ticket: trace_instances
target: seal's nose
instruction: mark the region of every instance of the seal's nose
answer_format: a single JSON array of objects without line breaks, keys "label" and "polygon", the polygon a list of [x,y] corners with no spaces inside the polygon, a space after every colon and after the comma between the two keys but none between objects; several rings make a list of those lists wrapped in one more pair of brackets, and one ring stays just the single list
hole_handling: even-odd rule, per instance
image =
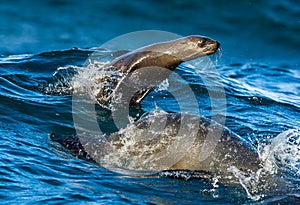
[{"label": "seal's nose", "polygon": [[220,43],[217,41],[212,39],[206,38],[202,38],[198,43],[198,47],[202,47],[201,48],[209,45],[215,47],[217,50],[220,46]]}]

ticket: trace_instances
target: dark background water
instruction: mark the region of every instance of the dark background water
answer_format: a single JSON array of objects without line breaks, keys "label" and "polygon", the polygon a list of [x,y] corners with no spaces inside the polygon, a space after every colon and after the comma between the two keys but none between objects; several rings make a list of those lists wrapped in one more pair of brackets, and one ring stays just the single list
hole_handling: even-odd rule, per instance
[{"label": "dark background water", "polygon": [[74,46],[84,48],[94,47],[121,34],[139,30],[147,30],[151,29],[168,31],[183,35],[197,34],[204,35],[217,39],[221,42],[227,60],[236,58],[248,60],[257,59],[288,61],[298,57],[300,42],[298,35],[300,31],[300,6],[298,1],[294,0],[281,1],[261,0],[230,1],[220,0],[206,1],[167,1],[146,1],[142,2],[122,1],[91,1],[85,2],[77,0],[11,1],[1,0],[0,37],[1,41],[0,52],[3,54],[32,53],[55,50],[68,49]]},{"label": "dark background water", "polygon": [[[267,140],[288,129],[299,129],[300,93],[300,3],[295,0],[263,0],[227,1],[223,0],[201,1],[194,0],[182,1],[97,1],[63,0],[33,1],[0,1],[0,161],[0,203],[14,204],[19,202],[26,203],[82,203],[95,202],[101,204],[112,203],[123,204],[130,203],[143,204],[152,203],[156,204],[243,203],[252,202],[240,186],[225,187],[221,185],[217,188],[200,180],[177,180],[161,177],[156,177],[144,179],[124,176],[110,172],[93,163],[75,158],[49,141],[48,135],[53,132],[66,135],[74,133],[73,126],[70,96],[45,95],[38,87],[54,80],[53,74],[60,66],[71,65],[83,65],[91,50],[72,50],[73,47],[84,48],[96,47],[119,35],[139,30],[162,30],[184,35],[198,34],[208,36],[222,42],[222,56],[217,67],[223,79],[227,97],[227,126],[247,140]],[[270,196],[264,199],[276,202],[299,201],[299,183],[293,192],[284,193],[279,196]],[[193,76],[186,73],[184,66],[178,70],[187,76],[195,90],[200,90],[197,96],[205,102],[205,95],[201,94],[202,85],[192,81]],[[154,93],[154,97],[160,98],[159,94]],[[297,180],[291,182],[297,184]]]}]

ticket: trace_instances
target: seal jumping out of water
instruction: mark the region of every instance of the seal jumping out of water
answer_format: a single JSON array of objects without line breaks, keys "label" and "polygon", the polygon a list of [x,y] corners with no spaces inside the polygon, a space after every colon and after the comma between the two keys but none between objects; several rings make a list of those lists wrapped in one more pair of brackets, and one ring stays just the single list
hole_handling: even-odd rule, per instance
[{"label": "seal jumping out of water", "polygon": [[[118,91],[120,93],[119,89],[125,78],[129,79],[131,84],[137,84],[136,92],[131,97],[130,104],[135,104],[140,102],[146,95],[150,93],[153,88],[167,78],[172,71],[180,64],[184,62],[215,53],[220,48],[220,43],[206,37],[198,36],[189,36],[161,43],[159,43],[140,48],[121,56],[112,61],[109,67],[109,71],[114,71],[114,76],[108,76],[99,81],[105,86],[101,88],[96,97],[100,104],[107,104],[115,95]],[[146,78],[146,82],[141,86],[141,81]],[[131,78],[127,77],[134,72]],[[125,91],[132,90],[132,88],[130,88]]]}]

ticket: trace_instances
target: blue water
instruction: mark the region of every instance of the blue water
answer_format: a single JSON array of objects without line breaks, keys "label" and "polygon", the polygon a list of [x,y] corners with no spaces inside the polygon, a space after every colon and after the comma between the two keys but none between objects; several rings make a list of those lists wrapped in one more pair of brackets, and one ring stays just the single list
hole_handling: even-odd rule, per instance
[{"label": "blue water", "polygon": [[[123,1],[79,1],[59,0],[37,1],[2,1],[0,5],[0,143],[0,203],[14,204],[21,203],[29,204],[36,203],[129,204],[200,204],[211,203],[216,204],[267,203],[300,203],[300,164],[299,155],[300,101],[300,3],[295,0],[280,1],[275,0],[237,1],[151,1],[145,2]],[[49,140],[49,134],[70,135],[75,133],[72,116],[72,97],[63,81],[72,74],[72,66],[81,67],[94,49],[110,39],[129,32],[150,29],[169,31],[183,36],[193,34],[205,35],[220,41],[222,46],[222,55],[215,66],[222,79],[226,95],[226,126],[250,142],[257,147],[264,143],[269,144],[270,140],[287,130],[293,129],[292,134],[296,140],[288,159],[281,167],[291,170],[285,176],[291,188],[262,196],[257,192],[258,197],[249,196],[242,185],[226,185],[209,183],[200,179],[175,179],[161,176],[133,177],[112,172],[90,161],[78,159],[58,145]],[[187,65],[182,65],[176,70],[194,90],[203,115],[210,115],[205,85],[192,74]],[[157,105],[168,111],[178,111],[172,97],[163,91],[151,93],[142,104],[143,110],[151,109],[152,99],[158,99]],[[53,90],[51,85],[56,86]]]}]

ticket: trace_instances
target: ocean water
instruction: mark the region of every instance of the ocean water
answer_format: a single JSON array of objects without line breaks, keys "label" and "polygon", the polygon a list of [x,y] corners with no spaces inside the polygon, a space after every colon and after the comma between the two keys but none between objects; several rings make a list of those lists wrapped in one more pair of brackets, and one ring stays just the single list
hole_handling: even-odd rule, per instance
[{"label": "ocean water", "polygon": [[[42,203],[57,204],[200,204],[259,204],[263,203],[278,204],[300,204],[300,61],[300,3],[295,0],[281,1],[277,0],[227,1],[217,0],[209,1],[149,1],[145,2],[123,1],[79,1],[59,0],[37,1],[8,1],[0,0],[0,141],[0,204],[38,204]],[[108,41],[120,35],[140,30],[160,30],[175,33],[182,36],[195,34],[208,36],[219,41],[222,49],[221,56],[212,56],[211,59],[222,81],[226,96],[226,126],[256,147],[265,163],[264,168],[278,172],[274,175],[284,180],[288,187],[271,190],[262,186],[263,182],[259,181],[249,186],[249,179],[237,170],[231,170],[239,180],[239,184],[221,184],[216,176],[215,181],[207,181],[200,178],[190,178],[187,172],[183,177],[176,178],[158,174],[149,176],[133,176],[110,171],[91,161],[77,158],[48,138],[51,133],[64,136],[71,136],[76,132],[73,119],[71,81],[78,68],[82,70],[86,68],[87,59],[96,51],[105,56],[108,48],[96,49]],[[148,111],[157,108],[170,112],[180,111],[176,102],[170,94],[174,88],[167,87],[174,80],[191,87],[199,105],[199,113],[207,117],[211,116],[211,107],[206,85],[187,62],[176,69],[176,74],[183,79],[170,78],[161,88],[154,91],[141,103],[141,109]],[[201,66],[201,59],[197,59],[195,70],[205,76],[210,76]],[[114,50],[113,55],[123,50],[130,49],[130,44],[118,45],[119,50]],[[183,103],[189,108],[190,102],[183,99]]]}]

